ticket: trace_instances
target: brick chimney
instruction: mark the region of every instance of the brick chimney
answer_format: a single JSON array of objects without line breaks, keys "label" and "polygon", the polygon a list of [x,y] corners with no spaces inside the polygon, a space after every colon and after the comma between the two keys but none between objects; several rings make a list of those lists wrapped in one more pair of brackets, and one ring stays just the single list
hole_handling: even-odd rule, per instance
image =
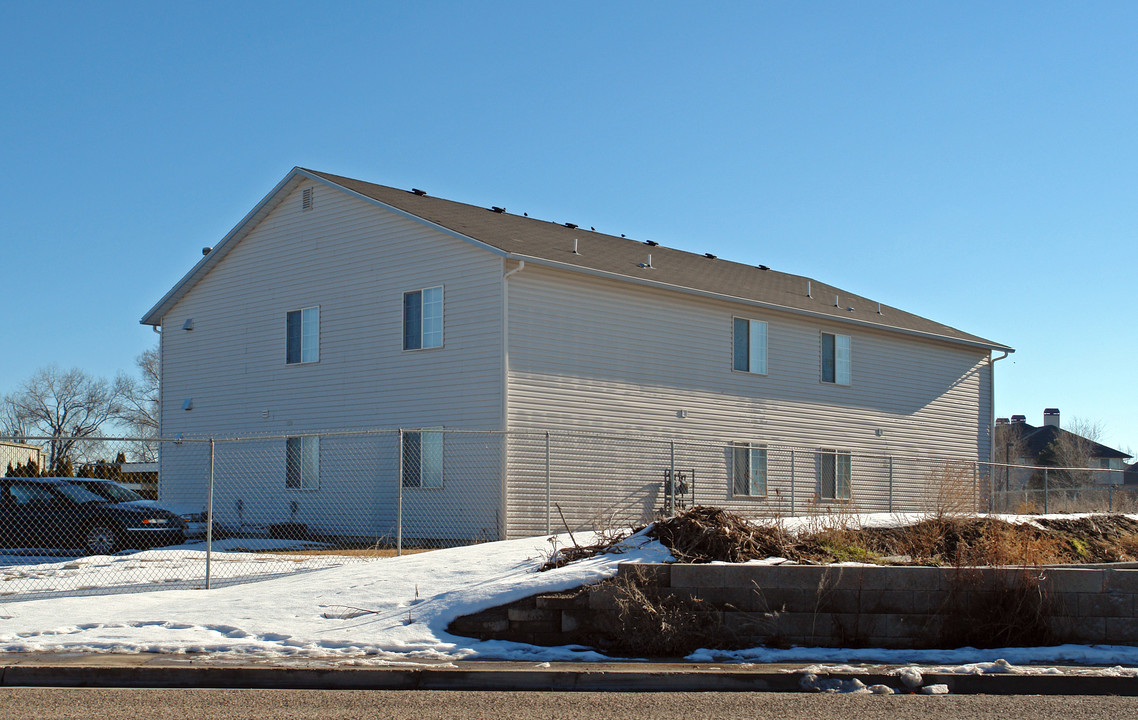
[{"label": "brick chimney", "polygon": [[1044,426],[1053,426],[1060,427],[1060,412],[1058,408],[1046,408],[1043,413]]}]

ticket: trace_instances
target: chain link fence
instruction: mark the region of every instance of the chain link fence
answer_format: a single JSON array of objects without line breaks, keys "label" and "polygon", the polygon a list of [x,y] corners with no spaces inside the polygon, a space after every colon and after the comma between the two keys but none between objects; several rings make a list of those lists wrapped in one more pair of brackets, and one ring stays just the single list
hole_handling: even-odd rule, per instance
[{"label": "chain link fence", "polygon": [[36,461],[10,463],[0,486],[0,600],[169,588],[205,588],[373,560],[403,553],[517,537],[639,525],[694,505],[715,505],[752,518],[879,512],[924,513],[1122,511],[1135,508],[1138,488],[1125,487],[1120,472],[1029,468],[970,461],[860,454],[836,448],[791,448],[761,444],[541,432],[504,433],[420,428],[412,430],[318,433],[275,436],[156,439],[116,438],[88,439],[24,438],[20,445],[41,448]]}]

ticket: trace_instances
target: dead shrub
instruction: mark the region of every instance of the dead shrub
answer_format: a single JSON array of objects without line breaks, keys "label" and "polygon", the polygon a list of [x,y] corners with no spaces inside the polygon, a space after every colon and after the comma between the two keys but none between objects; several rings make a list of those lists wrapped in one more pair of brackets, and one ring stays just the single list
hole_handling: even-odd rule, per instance
[{"label": "dead shrub", "polygon": [[976,497],[977,487],[974,466],[970,463],[963,461],[950,461],[927,473],[925,477],[925,495],[924,500],[925,512],[935,518],[958,517],[974,515],[976,507]]},{"label": "dead shrub", "polygon": [[985,574],[976,567],[958,567],[952,577],[949,596],[941,613],[943,620],[940,635],[941,647],[970,647],[985,648],[1040,646],[1051,644],[1055,639],[1049,621],[1054,613],[1054,603],[1047,595],[1041,582],[1043,575],[1038,568],[1020,568],[1012,578],[1005,578],[1005,582],[994,587],[987,583]]},{"label": "dead shrub", "polygon": [[598,647],[610,654],[644,657],[683,657],[700,648],[729,649],[739,647],[738,634],[724,623],[721,609],[702,599],[673,593],[657,586],[637,569],[596,585],[593,592],[610,592],[618,610],[612,618],[598,629]]}]

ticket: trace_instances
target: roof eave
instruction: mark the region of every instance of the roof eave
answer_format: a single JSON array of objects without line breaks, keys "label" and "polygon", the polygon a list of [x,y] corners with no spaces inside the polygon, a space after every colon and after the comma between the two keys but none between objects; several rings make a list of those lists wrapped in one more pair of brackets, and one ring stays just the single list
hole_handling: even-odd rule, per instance
[{"label": "roof eave", "polygon": [[281,190],[293,181],[298,176],[312,177],[311,173],[295,166],[240,222],[199,261],[141,318],[140,323],[145,325],[160,326],[165,313],[195,284],[198,278],[219,262],[222,258],[236,242],[235,238],[243,235],[248,225],[265,209]]},{"label": "roof eave", "polygon": [[904,328],[852,318],[841,317],[809,310],[679,285],[602,270],[516,253],[508,253],[507,259],[576,272],[684,293],[697,296],[716,299],[842,323],[951,343],[990,351],[1015,352],[1014,348],[989,341],[974,340]]}]

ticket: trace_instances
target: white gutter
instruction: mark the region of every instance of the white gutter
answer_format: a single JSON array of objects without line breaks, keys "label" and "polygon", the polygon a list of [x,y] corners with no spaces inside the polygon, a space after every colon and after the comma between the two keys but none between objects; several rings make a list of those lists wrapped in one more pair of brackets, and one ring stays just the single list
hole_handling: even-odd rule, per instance
[{"label": "white gutter", "polygon": [[891,325],[844,317],[762,301],[671,284],[649,279],[643,278],[530,256],[526,256],[510,253],[507,258],[543,266],[570,271],[652,287],[735,303],[775,310],[782,312],[829,320],[838,323],[850,324],[929,339],[933,339],[980,349],[1002,351],[1006,353],[1014,352],[1013,348],[996,344],[973,341],[935,333],[896,327]]}]

